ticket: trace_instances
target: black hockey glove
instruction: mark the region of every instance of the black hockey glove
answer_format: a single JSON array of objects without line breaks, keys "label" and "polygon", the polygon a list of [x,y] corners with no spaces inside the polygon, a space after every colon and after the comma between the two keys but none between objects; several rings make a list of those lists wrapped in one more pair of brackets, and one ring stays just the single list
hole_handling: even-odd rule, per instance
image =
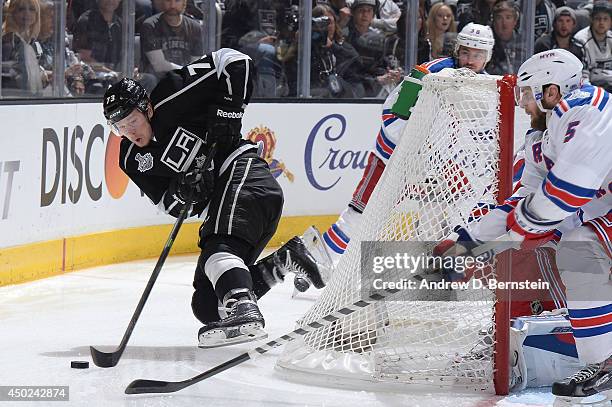
[{"label": "black hockey glove", "polygon": [[197,215],[201,214],[208,204],[214,188],[214,176],[212,171],[205,171],[201,172],[197,169],[171,180],[167,192],[165,193],[161,207],[164,211],[174,217],[178,217],[180,211],[187,201],[191,201],[192,205],[192,209],[188,216]]},{"label": "black hockey glove", "polygon": [[209,145],[215,142],[222,151],[232,146],[241,138],[241,125],[244,109],[236,107],[217,105],[212,105],[208,107],[207,128],[207,136],[206,141]]},{"label": "black hockey glove", "polygon": [[[176,218],[178,218],[181,210],[185,204],[185,200],[181,198],[178,192],[178,183],[176,180],[172,180],[166,192],[163,196],[161,201],[157,206],[166,213]],[[193,212],[193,208],[187,216],[189,217]]]},{"label": "black hockey glove", "polygon": [[208,169],[201,169],[196,167],[195,169],[186,173],[181,175],[178,179],[178,186],[177,190],[180,198],[186,201],[191,197],[192,202],[208,201],[214,189],[214,176],[213,167],[209,167]]}]

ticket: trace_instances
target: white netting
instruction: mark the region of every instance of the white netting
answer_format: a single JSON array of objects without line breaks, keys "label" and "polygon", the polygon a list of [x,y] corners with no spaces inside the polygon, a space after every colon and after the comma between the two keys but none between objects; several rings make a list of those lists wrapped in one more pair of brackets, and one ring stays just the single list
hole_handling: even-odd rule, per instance
[{"label": "white netting", "polygon": [[[498,164],[500,151],[497,77],[476,75],[466,70],[445,70],[440,73],[427,75],[418,101],[407,124],[401,141],[395,150],[363,214],[361,229],[352,239],[332,278],[316,303],[299,322],[304,324],[314,321],[362,298],[360,264],[363,241],[420,241],[414,250],[431,250],[431,241],[437,241],[449,234],[453,226],[470,223],[473,209],[496,202]],[[494,293],[487,290],[470,290],[442,292],[405,290],[323,328],[319,329],[288,345],[278,362],[279,368],[330,375],[336,378],[397,382],[411,382],[444,385],[464,384],[479,389],[491,389],[493,370],[494,330]],[[397,280],[407,276],[397,271]],[[444,295],[456,301],[444,301]]]}]

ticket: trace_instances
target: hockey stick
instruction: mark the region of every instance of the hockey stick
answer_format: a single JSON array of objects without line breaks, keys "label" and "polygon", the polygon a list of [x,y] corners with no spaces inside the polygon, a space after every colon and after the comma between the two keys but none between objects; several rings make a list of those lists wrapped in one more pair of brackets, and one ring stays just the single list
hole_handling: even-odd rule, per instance
[{"label": "hockey stick", "polygon": [[[366,299],[362,299],[344,307],[304,326],[252,350],[246,352],[211,369],[186,380],[176,382],[140,379],[135,380],[128,385],[125,391],[126,394],[161,393],[172,393],[190,386],[249,360],[254,359],[277,347],[284,345],[311,332],[331,324],[357,311],[361,310],[398,292],[401,289],[386,289],[371,295]],[[490,251],[494,255],[514,247],[516,243],[510,239],[507,234],[493,241],[475,248],[471,254],[475,258]]]},{"label": "hockey stick", "polygon": [[[192,189],[188,198],[183,206],[168,238],[137,306],[125,332],[120,344],[117,349],[111,352],[103,352],[90,345],[90,352],[95,366],[107,368],[116,366],[120,359],[125,349],[146,302],[149,296],[174,242],[182,225],[193,205],[192,201],[193,189]],[[207,169],[215,153],[215,145],[213,144],[210,152],[204,163],[203,168]]]}]

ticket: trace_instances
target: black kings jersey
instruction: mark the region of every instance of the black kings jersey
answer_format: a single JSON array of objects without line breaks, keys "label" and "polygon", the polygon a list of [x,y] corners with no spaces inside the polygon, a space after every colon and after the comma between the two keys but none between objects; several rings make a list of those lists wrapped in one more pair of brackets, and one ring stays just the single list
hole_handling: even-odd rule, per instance
[{"label": "black kings jersey", "polygon": [[[249,101],[252,91],[252,62],[248,56],[232,49],[223,48],[197,60],[181,69],[169,72],[159,83],[151,94],[151,100],[154,110],[153,116],[150,121],[153,129],[154,139],[145,147],[140,148],[124,137],[121,143],[119,164],[122,169],[154,203],[158,204],[166,191],[171,179],[203,162],[209,150],[206,131],[208,124],[207,109],[211,106],[223,106],[244,108]],[[251,151],[257,148],[254,144],[241,139],[224,151],[217,151],[213,161],[216,177],[223,173],[236,158],[247,151]]]}]

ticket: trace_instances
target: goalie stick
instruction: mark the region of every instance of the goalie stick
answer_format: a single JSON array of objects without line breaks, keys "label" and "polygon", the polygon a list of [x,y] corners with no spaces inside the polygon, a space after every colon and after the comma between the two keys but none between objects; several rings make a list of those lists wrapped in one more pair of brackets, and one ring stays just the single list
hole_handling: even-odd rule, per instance
[{"label": "goalie stick", "polygon": [[[118,348],[111,352],[103,352],[90,345],[90,351],[93,361],[96,366],[106,368],[116,366],[120,359],[125,349],[146,302],[152,290],[154,284],[162,268],[181,227],[193,205],[192,201],[193,189],[192,189],[189,196],[180,212],[151,275],[143,293],[130,321]],[[216,150],[216,145],[213,144],[209,153],[204,162],[202,168],[207,170]]]},{"label": "goalie stick", "polygon": [[[125,390],[125,394],[168,393],[176,392],[220,373],[249,360],[253,360],[275,348],[286,344],[311,332],[331,324],[357,311],[361,310],[398,292],[401,289],[386,289],[371,295],[365,299],[361,299],[306,325],[266,343],[261,346],[244,353],[191,378],[179,382],[138,379],[130,383]],[[494,255],[515,247],[516,242],[512,241],[508,234],[493,241],[477,247],[472,251],[471,255],[477,257],[487,253]]]}]

